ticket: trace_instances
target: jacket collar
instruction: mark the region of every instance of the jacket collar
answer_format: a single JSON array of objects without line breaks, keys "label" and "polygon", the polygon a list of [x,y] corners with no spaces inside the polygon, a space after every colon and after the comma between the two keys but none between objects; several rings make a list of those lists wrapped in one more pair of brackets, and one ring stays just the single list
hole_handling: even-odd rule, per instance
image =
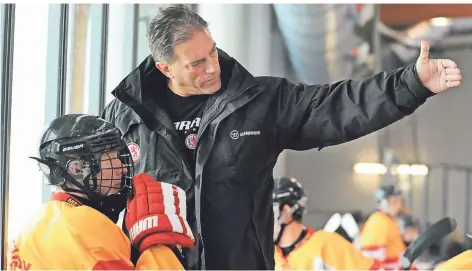
[{"label": "jacket collar", "polygon": [[[150,55],[134,70],[126,77],[119,84],[111,93],[124,103],[130,106],[135,105],[143,105],[152,91],[159,91],[167,86],[167,78],[156,68],[154,59]],[[228,96],[231,97],[238,96],[250,86],[255,84],[257,80],[239,63],[222,50],[218,49],[220,67],[221,69],[222,89],[217,93],[229,91]]]}]

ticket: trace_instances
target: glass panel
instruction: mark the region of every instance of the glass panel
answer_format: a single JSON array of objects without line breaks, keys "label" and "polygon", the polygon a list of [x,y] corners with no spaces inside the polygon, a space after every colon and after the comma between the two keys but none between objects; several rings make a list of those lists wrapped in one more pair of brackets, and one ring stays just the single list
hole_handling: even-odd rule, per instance
[{"label": "glass panel", "polygon": [[127,75],[135,68],[133,64],[133,31],[134,9],[134,4],[110,4],[109,15],[108,41],[107,54],[106,92],[105,106],[114,98],[111,92],[114,88],[116,88],[123,78]]},{"label": "glass panel", "polygon": [[[0,4],[0,37],[4,37],[4,28],[3,23],[4,25],[4,20],[5,4]],[[4,45],[0,44],[0,59],[2,59],[3,55],[3,46]],[[2,76],[2,70],[0,67],[0,78],[4,78]],[[1,103],[0,105],[0,110],[1,108]]]},{"label": "glass panel", "polygon": [[[6,78],[3,77],[3,64],[8,61],[3,54],[4,51],[3,46],[4,41],[7,37],[3,35],[6,34],[4,30],[5,5],[0,3],[0,57],[2,65],[0,65],[0,79],[1,83],[0,98],[0,127],[1,125],[0,134],[0,185],[2,186],[0,189],[0,204],[2,215],[2,223],[0,226],[0,235],[1,243],[0,254],[5,255],[8,249],[5,240],[8,236],[7,235],[8,207],[7,203],[8,199],[8,185],[9,181],[8,172],[6,169],[8,166],[9,153],[8,155],[9,148],[7,138],[9,138],[9,129],[3,129],[8,124],[4,121],[8,121],[8,107],[4,105],[11,97],[5,90],[4,85]],[[2,269],[6,268],[5,257],[2,257],[1,264]]]},{"label": "glass panel", "polygon": [[12,99],[12,113],[10,156],[9,209],[8,230],[8,237],[10,241],[16,237],[22,227],[27,224],[27,220],[33,217],[42,200],[41,190],[42,186],[42,174],[39,170],[36,162],[27,156],[37,156],[38,145],[45,121],[45,108],[52,105],[43,102],[46,94],[47,60],[47,54],[48,20],[48,4],[38,3],[29,3],[27,4],[16,4],[14,37]]},{"label": "glass panel", "polygon": [[88,102],[89,90],[90,89],[85,87],[86,72],[86,67],[90,60],[88,57],[89,50],[88,46],[90,42],[90,30],[88,26],[89,22],[90,8],[90,4],[69,4],[69,17],[68,46],[68,51],[66,97],[66,114],[75,113],[86,113],[88,110],[89,100]]}]

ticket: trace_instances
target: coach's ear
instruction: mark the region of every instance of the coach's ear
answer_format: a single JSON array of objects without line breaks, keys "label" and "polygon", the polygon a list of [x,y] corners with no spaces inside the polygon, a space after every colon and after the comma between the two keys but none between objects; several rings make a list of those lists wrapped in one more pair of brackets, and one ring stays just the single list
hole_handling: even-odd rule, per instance
[{"label": "coach's ear", "polygon": [[158,70],[167,77],[169,78],[173,78],[174,76],[174,75],[169,65],[170,64],[168,64],[164,62],[156,62],[156,64],[155,64]]}]

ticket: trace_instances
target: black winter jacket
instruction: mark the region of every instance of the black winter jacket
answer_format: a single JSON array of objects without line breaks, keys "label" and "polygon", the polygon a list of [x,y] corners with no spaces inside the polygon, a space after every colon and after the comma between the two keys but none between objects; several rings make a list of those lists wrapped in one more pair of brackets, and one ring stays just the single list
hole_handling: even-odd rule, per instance
[{"label": "black winter jacket", "polygon": [[168,114],[150,98],[153,91],[160,91],[166,87],[166,79],[155,66],[151,55],[146,59],[119,84],[113,92],[116,98],[104,109],[103,117],[116,125],[124,135],[126,141],[138,144],[141,150],[140,159],[135,165],[137,173],[145,172],[160,180],[176,184],[187,192],[188,202],[188,220],[196,235],[202,239],[194,248],[184,251],[184,266],[188,269],[274,269],[274,263],[272,191],[273,187],[273,169],[279,155],[284,149],[305,150],[340,144],[374,132],[412,113],[433,94],[418,81],[414,64],[390,73],[379,73],[363,81],[344,80],[333,84],[320,85],[294,84],[283,78],[271,77],[254,77],[235,60],[219,49],[219,60],[222,73],[222,89],[211,96],[204,111],[197,137],[196,160],[196,169],[193,175],[182,151],[184,147]]}]

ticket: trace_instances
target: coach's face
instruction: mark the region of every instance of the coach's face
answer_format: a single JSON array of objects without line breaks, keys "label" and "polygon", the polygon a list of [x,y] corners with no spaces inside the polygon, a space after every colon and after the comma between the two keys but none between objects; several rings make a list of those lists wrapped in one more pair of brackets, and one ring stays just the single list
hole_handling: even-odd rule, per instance
[{"label": "coach's face", "polygon": [[195,30],[193,37],[186,41],[177,44],[174,48],[174,59],[173,63],[164,65],[157,63],[157,67],[169,78],[172,90],[180,92],[178,94],[186,96],[204,94],[212,94],[218,91],[221,87],[220,68],[218,60],[218,54],[215,43],[207,29]]}]

